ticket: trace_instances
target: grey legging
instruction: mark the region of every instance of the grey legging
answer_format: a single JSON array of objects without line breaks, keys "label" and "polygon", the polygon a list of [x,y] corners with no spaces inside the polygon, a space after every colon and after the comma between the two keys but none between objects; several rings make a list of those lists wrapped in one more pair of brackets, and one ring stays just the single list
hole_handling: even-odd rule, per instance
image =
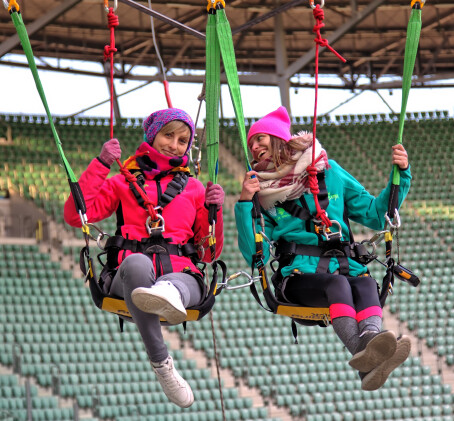
[{"label": "grey legging", "polygon": [[202,290],[197,280],[192,276],[186,273],[178,272],[166,274],[155,280],[155,273],[151,259],[142,254],[132,254],[125,259],[121,264],[111,284],[110,293],[124,298],[129,311],[141,335],[149,357],[152,362],[160,362],[164,360],[168,357],[168,352],[162,336],[161,327],[159,316],[143,312],[134,305],[131,299],[131,294],[134,289],[140,287],[144,287],[149,288],[158,281],[169,281],[177,288],[180,293],[183,304],[185,308],[191,307],[200,303],[202,299]]}]

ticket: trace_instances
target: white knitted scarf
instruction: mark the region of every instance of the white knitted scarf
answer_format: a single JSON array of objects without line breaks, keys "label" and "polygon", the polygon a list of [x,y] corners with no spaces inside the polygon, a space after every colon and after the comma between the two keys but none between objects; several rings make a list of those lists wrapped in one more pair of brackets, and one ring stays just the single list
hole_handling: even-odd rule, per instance
[{"label": "white knitted scarf", "polygon": [[[305,193],[310,192],[308,181],[307,167],[312,163],[312,143],[313,138],[312,133],[306,132],[301,132],[291,138],[307,145],[306,149],[302,151],[295,151],[291,157],[297,161],[292,164],[281,165],[279,168],[275,168],[272,160],[268,159],[259,163],[253,163],[253,169],[258,172],[258,176],[260,187],[258,194],[261,206],[266,210],[274,207],[277,203],[298,198]],[[315,154],[316,162],[315,166],[319,172],[328,167],[328,160],[326,152],[322,147],[317,138],[315,141]]]}]

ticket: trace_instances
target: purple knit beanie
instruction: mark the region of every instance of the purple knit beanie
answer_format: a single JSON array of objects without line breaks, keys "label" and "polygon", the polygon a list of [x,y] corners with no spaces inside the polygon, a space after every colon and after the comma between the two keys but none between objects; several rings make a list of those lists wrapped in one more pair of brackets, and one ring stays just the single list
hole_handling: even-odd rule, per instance
[{"label": "purple knit beanie", "polygon": [[192,144],[194,138],[195,130],[194,124],[191,118],[185,111],[175,108],[169,108],[167,109],[159,110],[153,113],[147,118],[143,121],[143,127],[145,134],[145,138],[148,143],[152,145],[156,135],[166,124],[174,120],[179,120],[185,123],[189,127],[190,131],[190,139],[187,150],[189,150]]},{"label": "purple knit beanie", "polygon": [[289,116],[287,111],[285,107],[280,106],[277,110],[273,111],[254,123],[250,128],[248,133],[247,140],[248,146],[251,139],[255,134],[262,133],[275,136],[282,139],[287,142],[292,138],[290,131],[291,124]]}]

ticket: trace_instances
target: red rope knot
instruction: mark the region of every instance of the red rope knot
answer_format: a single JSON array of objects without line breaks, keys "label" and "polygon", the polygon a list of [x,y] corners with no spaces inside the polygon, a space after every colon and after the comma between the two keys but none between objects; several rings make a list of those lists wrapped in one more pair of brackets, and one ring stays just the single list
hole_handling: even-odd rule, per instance
[{"label": "red rope knot", "polygon": [[119,19],[117,15],[115,13],[112,7],[108,9],[110,10],[109,11],[107,15],[108,19],[108,28],[114,28],[119,25]]},{"label": "red rope knot", "polygon": [[314,32],[318,32],[325,24],[323,23],[324,17],[324,12],[322,8],[321,8],[319,4],[317,4],[315,8],[313,10],[313,15],[316,20],[317,20],[317,24],[314,27]]},{"label": "red rope knot", "polygon": [[137,178],[131,173],[130,173],[128,169],[123,166],[120,167],[120,172],[125,178],[129,183],[133,183],[137,181]]},{"label": "red rope knot", "polygon": [[104,61],[106,61],[110,59],[113,55],[116,51],[117,53],[117,48],[113,47],[109,45],[106,45],[104,48]]},{"label": "red rope knot", "polygon": [[320,192],[317,177],[317,173],[318,171],[315,165],[309,165],[306,170],[308,174],[308,179],[309,187],[311,191],[311,193],[316,195]]},{"label": "red rope knot", "polygon": [[323,22],[324,18],[324,12],[318,3],[313,10],[313,16],[317,22],[313,28],[313,32],[318,36],[314,40],[314,42],[322,47],[328,48],[331,52],[337,56],[341,61],[345,63],[347,61],[341,55],[330,46],[327,39],[322,38],[320,31],[325,25]]},{"label": "red rope knot", "polygon": [[317,218],[323,222],[321,223],[327,227],[331,227],[332,226],[332,222],[330,221],[326,212],[326,211],[320,208],[320,212],[317,212],[316,216]]}]

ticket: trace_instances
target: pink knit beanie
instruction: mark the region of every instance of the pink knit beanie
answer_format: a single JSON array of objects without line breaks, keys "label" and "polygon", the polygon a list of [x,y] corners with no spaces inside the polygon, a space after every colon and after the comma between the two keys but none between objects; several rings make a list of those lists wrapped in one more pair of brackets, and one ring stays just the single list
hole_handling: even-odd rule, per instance
[{"label": "pink knit beanie", "polygon": [[292,138],[290,131],[291,124],[289,116],[287,111],[285,107],[281,106],[278,109],[268,114],[253,124],[250,128],[248,133],[247,140],[248,146],[251,139],[255,134],[262,133],[275,136],[282,139],[287,142]]}]

